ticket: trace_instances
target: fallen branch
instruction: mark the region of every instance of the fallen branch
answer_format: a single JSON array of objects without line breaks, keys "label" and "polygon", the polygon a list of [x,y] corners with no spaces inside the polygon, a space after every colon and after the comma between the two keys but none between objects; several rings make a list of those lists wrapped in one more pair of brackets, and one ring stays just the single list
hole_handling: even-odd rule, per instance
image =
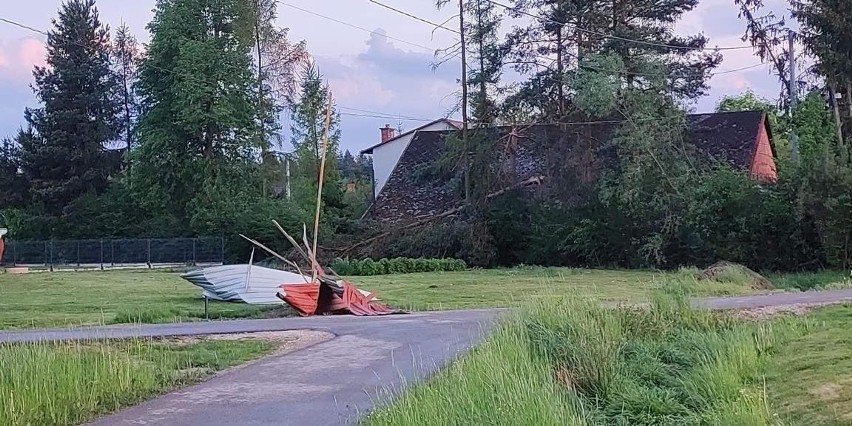
[{"label": "fallen branch", "polygon": [[[383,232],[375,236],[359,242],[344,249],[331,250],[338,252],[343,255],[355,249],[371,243],[397,232],[404,231],[422,226],[434,221],[451,216],[464,210],[469,205],[462,205],[429,217],[425,219],[408,224],[407,225]],[[540,184],[546,178],[543,176],[535,176],[487,195],[485,199],[490,199],[501,195],[509,191],[522,187]]]}]

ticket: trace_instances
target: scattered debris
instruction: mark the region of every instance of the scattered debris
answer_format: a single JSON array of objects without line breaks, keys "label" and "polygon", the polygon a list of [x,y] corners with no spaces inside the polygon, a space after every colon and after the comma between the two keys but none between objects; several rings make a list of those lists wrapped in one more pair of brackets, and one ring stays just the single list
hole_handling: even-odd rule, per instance
[{"label": "scattered debris", "polygon": [[754,271],[742,265],[725,261],[718,261],[701,272],[699,280],[710,280],[720,282],[734,282],[744,278],[745,280],[749,281],[749,285],[756,290],[771,290],[775,289],[774,285],[766,278]]}]

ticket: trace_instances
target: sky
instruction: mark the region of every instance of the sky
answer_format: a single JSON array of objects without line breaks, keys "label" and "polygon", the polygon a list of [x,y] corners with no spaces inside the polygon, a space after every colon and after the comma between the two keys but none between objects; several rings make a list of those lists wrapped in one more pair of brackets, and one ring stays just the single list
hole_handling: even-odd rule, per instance
[{"label": "sky", "polygon": [[[445,115],[455,103],[458,73],[458,61],[433,69],[435,51],[453,44],[455,35],[381,7],[367,0],[285,0],[279,7],[279,26],[290,28],[290,40],[305,40],[322,74],[328,81],[341,113],[342,148],[355,152],[379,142],[379,128],[386,124],[411,129]],[[23,123],[23,109],[39,105],[31,90],[33,66],[44,64],[44,36],[0,21],[0,137],[12,135]],[[684,16],[674,29],[680,34],[703,33],[710,38],[710,46],[748,46],[741,38],[746,24],[738,18],[733,0],[700,0],[698,7]],[[711,93],[690,106],[696,112],[710,112],[723,96],[737,94],[749,89],[769,99],[777,98],[780,86],[766,64],[752,69],[714,76],[710,82]],[[127,24],[142,44],[150,38],[145,26],[152,19],[155,0],[98,0],[97,5],[102,21],[116,29],[122,22]],[[41,30],[48,30],[61,0],[29,0],[21,3],[5,0],[0,17]],[[454,9],[435,10],[433,0],[380,0],[385,4],[435,22],[443,22],[454,17]],[[737,69],[761,63],[750,48],[723,52],[724,59],[717,71]],[[767,0],[769,7],[781,7],[783,0]],[[397,119],[368,117],[377,113]]]}]

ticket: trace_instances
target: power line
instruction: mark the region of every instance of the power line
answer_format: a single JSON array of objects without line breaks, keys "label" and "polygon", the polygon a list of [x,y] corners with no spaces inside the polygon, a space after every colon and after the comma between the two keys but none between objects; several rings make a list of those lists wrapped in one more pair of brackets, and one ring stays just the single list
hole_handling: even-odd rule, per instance
[{"label": "power line", "polygon": [[711,73],[711,77],[714,76],[724,74],[732,73],[736,72],[743,71],[759,67],[764,65],[766,64],[760,63],[744,67]]},{"label": "power line", "polygon": [[433,119],[413,118],[397,117],[386,115],[363,114],[357,113],[340,112],[339,114],[343,116],[363,117],[370,118],[374,118],[390,120],[391,119],[403,121],[422,122],[430,122],[435,120]]},{"label": "power line", "polygon": [[[363,31],[369,34],[377,34],[376,31],[367,29],[341,20],[306,9],[282,1],[280,4],[303,12],[315,16],[353,28]],[[430,52],[434,52],[438,49],[431,48],[420,44],[397,38],[384,34],[386,38],[406,44],[423,49]]]},{"label": "power line", "polygon": [[431,25],[437,29],[438,28],[460,35],[459,31],[445,26],[441,24],[438,24],[417,16],[408,12],[401,10],[380,2],[376,0],[366,0],[375,4],[400,14],[424,23]]},{"label": "power line", "polygon": [[[553,19],[543,19],[547,21],[560,25],[572,27],[581,32],[597,35],[602,37],[634,43],[658,47],[663,47],[671,49],[677,49],[695,51],[714,50],[712,51],[751,49],[751,46],[733,46],[729,47],[701,48],[695,48],[691,47],[665,44],[627,38],[604,33],[597,31],[585,29],[578,26],[557,21]],[[490,3],[503,8],[509,10],[537,19],[542,19],[542,16],[537,16],[528,12],[522,11],[493,0],[484,0]]]},{"label": "power line", "polygon": [[376,111],[347,107],[341,106],[340,109],[343,109],[362,113],[388,116],[388,118],[401,119],[405,119],[421,121],[431,121],[433,120],[428,120],[421,118],[405,115],[399,115]]}]

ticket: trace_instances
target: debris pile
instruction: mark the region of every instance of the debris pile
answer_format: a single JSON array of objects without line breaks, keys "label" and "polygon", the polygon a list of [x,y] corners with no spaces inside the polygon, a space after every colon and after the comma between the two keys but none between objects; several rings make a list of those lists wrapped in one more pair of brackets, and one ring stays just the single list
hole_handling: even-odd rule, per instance
[{"label": "debris pile", "polygon": [[304,262],[310,265],[311,271],[310,276],[302,271],[299,264],[288,259],[259,242],[243,235],[240,236],[280,260],[295,270],[306,279],[304,283],[295,282],[281,284],[276,296],[292,307],[303,316],[330,314],[348,314],[360,316],[388,315],[403,312],[378,302],[376,294],[359,289],[353,284],[342,279],[333,270],[329,274],[319,265],[315,252],[308,243],[306,230],[303,230],[303,247],[276,222],[272,222],[293,246]]}]

